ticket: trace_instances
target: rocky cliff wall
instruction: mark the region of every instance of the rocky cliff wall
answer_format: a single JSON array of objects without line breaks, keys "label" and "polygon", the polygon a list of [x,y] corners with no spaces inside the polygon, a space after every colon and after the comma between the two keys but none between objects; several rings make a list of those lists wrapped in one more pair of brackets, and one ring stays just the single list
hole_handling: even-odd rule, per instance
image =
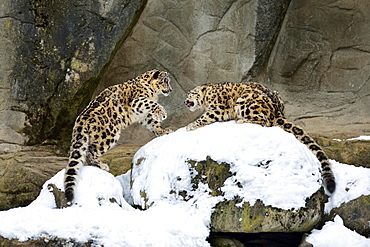
[{"label": "rocky cliff wall", "polygon": [[265,72],[259,75],[259,79],[266,82],[270,86],[280,91],[287,104],[287,112],[291,119],[305,127],[312,133],[331,135],[357,135],[361,133],[369,134],[370,118],[370,32],[370,2],[365,0],[345,1],[315,1],[292,1],[272,54],[269,59]]},{"label": "rocky cliff wall", "polygon": [[[185,126],[200,112],[191,115],[183,104],[186,92],[196,85],[211,82],[257,80],[280,92],[286,102],[287,116],[313,134],[331,136],[357,135],[369,133],[370,115],[369,105],[370,77],[370,45],[368,37],[370,9],[368,1],[309,1],[229,1],[215,2],[150,0],[131,35],[119,49],[111,64],[107,69],[95,93],[110,85],[124,81],[144,71],[155,67],[167,70],[171,73],[174,89],[173,94],[162,101],[170,113],[166,124],[177,127]],[[126,141],[148,140],[152,137],[140,128],[131,128],[123,134]]]},{"label": "rocky cliff wall", "polygon": [[[170,113],[166,125],[182,127],[200,113],[190,114],[182,103],[187,91],[196,85],[210,82],[256,80],[280,91],[287,105],[287,116],[313,133],[327,135],[355,135],[369,133],[370,50],[369,31],[370,6],[367,0],[345,1],[330,1],[270,0],[189,1],[159,0],[141,1],[93,1],[77,4],[73,1],[34,0],[29,2],[6,0],[0,7],[0,41],[3,48],[0,53],[0,94],[0,141],[4,143],[33,144],[55,139],[64,143],[63,149],[67,148],[74,119],[94,95],[107,86],[125,81],[148,69],[157,68],[167,70],[171,74],[174,90],[171,96],[161,100]],[[148,132],[137,127],[125,131],[126,141],[144,143],[152,137]]]},{"label": "rocky cliff wall", "polygon": [[33,144],[41,143],[47,139],[70,140],[70,131],[76,116],[90,100],[92,93],[99,81],[99,74],[109,61],[117,46],[127,37],[142,11],[147,1],[126,1],[122,0],[110,1],[95,0],[91,1],[55,1],[45,0],[17,1],[5,0],[0,6],[0,43],[2,47],[0,55],[0,66],[1,70],[0,85],[0,91],[3,96],[0,102],[0,142],[22,144],[26,143]]},{"label": "rocky cliff wall", "polygon": [[[146,70],[153,68],[159,68],[169,71],[174,89],[170,96],[162,99],[170,117],[164,123],[173,127],[181,127],[187,124],[200,113],[191,114],[183,103],[187,92],[195,86],[203,83],[229,81],[241,81],[248,74],[258,74],[267,60],[278,35],[290,1],[286,0],[272,1],[267,0],[249,1],[245,0],[213,1],[177,1],[151,0],[147,5],[131,35],[119,49],[103,76],[96,93],[110,85],[124,81]],[[139,126],[123,133],[125,141],[147,140],[151,138],[147,132],[143,132]]]}]

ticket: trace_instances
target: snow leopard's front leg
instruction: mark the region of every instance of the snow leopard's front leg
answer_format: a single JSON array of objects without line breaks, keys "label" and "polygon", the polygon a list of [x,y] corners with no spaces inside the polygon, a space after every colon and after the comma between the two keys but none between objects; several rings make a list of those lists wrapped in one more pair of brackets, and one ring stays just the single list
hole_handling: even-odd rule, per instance
[{"label": "snow leopard's front leg", "polygon": [[199,117],[198,119],[191,123],[186,126],[186,130],[189,131],[191,131],[209,124],[219,121],[217,114],[212,110],[209,110]]},{"label": "snow leopard's front leg", "polygon": [[156,135],[158,136],[166,134],[173,132],[171,129],[165,129],[161,126],[161,122],[167,118],[167,113],[163,106],[162,106],[156,102],[147,98],[144,98],[139,100],[135,103],[134,108],[133,110],[135,114],[139,116],[139,120],[138,122],[150,130]]},{"label": "snow leopard's front leg", "polygon": [[160,136],[166,134],[171,133],[174,131],[171,129],[167,128],[163,128],[161,125],[161,121],[156,120],[153,114],[149,113],[139,122],[139,123],[144,126],[148,129],[152,131],[156,136]]}]

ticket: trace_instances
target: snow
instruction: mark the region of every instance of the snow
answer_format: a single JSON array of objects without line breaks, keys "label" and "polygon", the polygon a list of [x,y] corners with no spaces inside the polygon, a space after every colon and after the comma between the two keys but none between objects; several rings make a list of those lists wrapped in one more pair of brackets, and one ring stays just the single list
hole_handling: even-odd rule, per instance
[{"label": "snow", "polygon": [[370,141],[370,136],[361,135],[361,136],[353,138],[345,139],[332,139],[338,141],[340,142],[341,141],[352,141],[357,140]]},{"label": "snow", "polygon": [[[319,163],[311,152],[292,135],[276,127],[263,127],[251,124],[237,124],[233,121],[224,123],[216,123],[188,132],[183,128],[171,134],[156,138],[143,147],[135,154],[133,169],[127,173],[117,177],[97,168],[86,166],[81,169],[78,189],[76,191],[76,205],[62,209],[56,209],[52,193],[48,190],[48,184],[53,183],[59,188],[63,188],[63,169],[45,183],[37,199],[27,207],[12,209],[0,212],[0,235],[7,238],[16,238],[22,241],[33,238],[48,237],[58,237],[83,242],[93,240],[95,245],[114,246],[209,246],[206,239],[209,234],[210,217],[214,206],[219,200],[232,199],[237,195],[252,204],[259,198],[266,204],[286,209],[298,208],[304,205],[305,199],[317,191],[321,184],[319,169]],[[357,197],[370,194],[370,169],[350,166],[330,160],[337,180],[337,190],[325,206],[327,211]],[[201,183],[197,189],[193,189],[190,182],[196,172],[189,166],[188,159],[197,161],[204,160],[208,156],[219,162],[230,163],[233,176],[227,179],[223,188],[224,196],[214,197],[210,196],[208,186]],[[308,239],[317,246],[345,246],[333,244],[333,238],[339,239],[336,234],[342,234],[360,243],[351,246],[369,246],[369,239],[364,238],[344,227],[337,217],[334,222],[328,222],[321,231],[314,230]],[[151,205],[149,209],[144,211],[131,207],[133,203],[144,206]],[[178,194],[186,189],[189,193],[186,201]]]},{"label": "snow", "polygon": [[306,241],[312,244],[316,247],[333,247],[331,246],[340,247],[348,247],[352,246],[361,247],[370,247],[370,239],[366,239],[366,238],[347,228],[343,224],[343,220],[337,215],[334,219],[334,221],[330,221],[325,224],[322,230],[313,230],[311,234],[306,238]]},{"label": "snow", "polygon": [[[50,237],[56,236],[67,239],[71,238],[80,242],[86,242],[93,239],[96,245],[113,246],[209,246],[205,240],[210,232],[202,220],[196,213],[190,212],[184,207],[176,207],[165,202],[160,203],[145,211],[141,211],[133,208],[123,201],[122,208],[116,203],[111,203],[105,200],[99,202],[97,198],[103,197],[108,198],[123,199],[121,183],[111,174],[97,168],[88,166],[81,169],[81,178],[79,182],[80,188],[76,192],[76,200],[83,204],[56,210],[52,195],[47,188],[48,183],[55,183],[59,188],[63,181],[64,169],[58,173],[45,184],[38,198],[27,207],[12,209],[0,212],[0,235],[7,238],[18,238],[21,242],[31,238]],[[107,195],[102,195],[102,191],[106,191]]]},{"label": "snow", "polygon": [[325,205],[325,212],[329,213],[332,208],[340,206],[343,203],[348,202],[361,196],[362,195],[370,195],[370,168],[358,167],[340,163],[333,160],[330,160],[337,183],[336,192],[330,197]]}]

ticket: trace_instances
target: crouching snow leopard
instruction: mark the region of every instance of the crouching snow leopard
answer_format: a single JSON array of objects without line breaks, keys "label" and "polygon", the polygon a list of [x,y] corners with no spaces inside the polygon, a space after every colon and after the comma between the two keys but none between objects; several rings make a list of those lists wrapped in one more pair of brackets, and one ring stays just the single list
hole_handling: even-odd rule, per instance
[{"label": "crouching snow leopard", "polygon": [[168,95],[172,90],[168,73],[163,71],[155,70],[151,70],[146,72],[139,76],[122,84],[113,85],[105,89],[94,99],[89,104],[77,118],[74,125],[70,150],[69,162],[66,167],[64,183],[65,191],[65,195],[69,205],[74,201],[74,192],[78,179],[79,170],[85,164],[94,165],[108,171],[110,167],[100,161],[99,157],[115,145],[120,136],[121,130],[127,127],[132,123],[139,122],[153,132],[158,136],[172,132],[172,130],[162,128],[160,124],[167,116],[165,108],[157,103],[159,94]]},{"label": "crouching snow leopard", "polygon": [[239,123],[253,123],[268,127],[273,126],[279,126],[284,130],[294,135],[299,141],[307,146],[314,154],[321,163],[321,174],[326,190],[331,193],[335,192],[336,185],[334,175],[326,155],[320,146],[300,127],[285,119],[284,114],[284,106],[279,94],[275,91],[269,89],[258,83],[252,82],[233,83],[225,82],[226,83],[209,84],[198,86],[189,92],[185,103],[191,111],[204,108],[206,112],[185,128],[188,130],[194,130],[200,127],[216,122],[235,120]]}]

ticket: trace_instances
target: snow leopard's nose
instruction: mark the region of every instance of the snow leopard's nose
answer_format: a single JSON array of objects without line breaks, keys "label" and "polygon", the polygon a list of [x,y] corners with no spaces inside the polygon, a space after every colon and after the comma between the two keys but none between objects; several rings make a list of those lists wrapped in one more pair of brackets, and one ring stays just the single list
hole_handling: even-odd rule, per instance
[{"label": "snow leopard's nose", "polygon": [[186,106],[190,107],[194,106],[194,102],[186,100],[185,103]]}]

